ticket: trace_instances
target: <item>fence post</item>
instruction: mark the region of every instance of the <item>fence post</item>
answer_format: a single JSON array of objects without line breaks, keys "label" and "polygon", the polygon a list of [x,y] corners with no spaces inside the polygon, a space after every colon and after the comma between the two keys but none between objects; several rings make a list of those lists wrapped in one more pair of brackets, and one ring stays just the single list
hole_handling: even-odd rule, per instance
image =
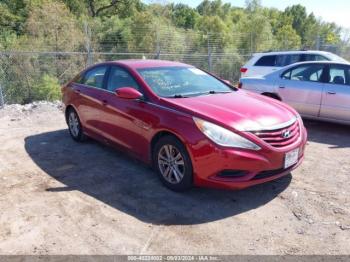
[{"label": "fence post", "polygon": [[87,66],[89,66],[93,64],[93,56],[91,48],[91,30],[86,21],[84,23],[85,41],[85,46],[87,53]]},{"label": "fence post", "polygon": [[321,44],[321,40],[320,42],[321,38],[320,40],[320,35],[318,34],[316,38],[316,50],[320,50]]},{"label": "fence post", "polygon": [[5,104],[4,99],[2,88],[1,83],[0,85],[0,108],[3,108],[4,104]]},{"label": "fence post", "polygon": [[156,59],[160,59],[160,51],[161,53],[160,48],[160,44],[159,33],[158,26],[156,26]]},{"label": "fence post", "polygon": [[253,34],[254,33],[250,32],[250,40],[249,38],[250,42],[250,55],[253,55]]},{"label": "fence post", "polygon": [[211,54],[212,52],[210,44],[210,33],[207,33],[207,44],[208,48],[207,46],[208,50],[208,71],[211,72],[212,70],[212,54]]}]

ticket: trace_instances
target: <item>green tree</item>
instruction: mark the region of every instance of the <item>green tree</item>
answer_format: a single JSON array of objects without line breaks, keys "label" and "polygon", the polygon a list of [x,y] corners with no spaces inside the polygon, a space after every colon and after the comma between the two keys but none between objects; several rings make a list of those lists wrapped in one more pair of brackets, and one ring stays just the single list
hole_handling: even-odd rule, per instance
[{"label": "green tree", "polygon": [[199,17],[199,15],[197,11],[186,5],[182,4],[176,4],[171,7],[172,11],[172,20],[175,26],[184,28],[188,29],[192,29],[194,28]]},{"label": "green tree", "polygon": [[277,30],[275,38],[275,43],[274,48],[280,50],[288,50],[299,49],[301,45],[301,38],[293,28],[291,25],[285,25],[283,26]]},{"label": "green tree", "polygon": [[64,4],[52,1],[47,1],[38,8],[33,8],[30,10],[26,24],[27,43],[33,48],[39,49],[47,51],[48,47],[52,51],[66,51],[77,50],[84,42],[84,37],[82,28],[77,21]]},{"label": "green tree", "polygon": [[33,94],[33,100],[39,101],[42,100],[49,101],[53,101],[60,100],[61,98],[61,89],[60,84],[57,78],[53,76],[46,74],[44,74],[37,82],[33,84],[32,88]]},{"label": "green tree", "polygon": [[228,4],[223,5],[222,0],[214,0],[212,1],[208,0],[204,0],[198,5],[197,9],[198,13],[202,15],[203,16],[218,16],[222,18],[225,18],[228,9],[230,9],[230,5]]},{"label": "green tree", "polygon": [[286,20],[289,19],[293,28],[301,38],[303,42],[304,40],[305,42],[305,35],[307,28],[307,26],[311,26],[304,23],[307,19],[308,15],[305,7],[299,4],[298,5],[294,5],[290,7],[287,7],[284,12],[282,18]]},{"label": "green tree", "polygon": [[271,49],[273,42],[273,37],[271,25],[264,14],[260,1],[256,0],[250,0],[246,2],[246,17],[239,22],[238,27],[238,32],[245,32],[241,44],[240,49],[242,49],[250,52],[263,51]]}]

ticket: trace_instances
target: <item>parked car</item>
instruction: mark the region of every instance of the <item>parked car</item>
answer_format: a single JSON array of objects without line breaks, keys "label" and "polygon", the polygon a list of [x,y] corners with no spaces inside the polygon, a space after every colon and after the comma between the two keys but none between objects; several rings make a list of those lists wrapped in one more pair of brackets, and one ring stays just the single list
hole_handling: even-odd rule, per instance
[{"label": "parked car", "polygon": [[87,136],[116,146],[147,163],[152,164],[157,171],[162,182],[170,189],[179,191],[187,189],[193,185],[235,189],[239,189],[273,180],[288,174],[302,162],[307,135],[301,119],[295,110],[276,100],[240,90],[213,76],[192,66],[176,62],[153,60],[126,60],[97,64],[79,74],[63,88],[63,101],[65,105],[65,114],[71,136],[75,141],[81,141]]},{"label": "parked car", "polygon": [[310,61],[334,61],[343,63],[347,63],[346,60],[334,54],[329,52],[319,51],[285,51],[283,52],[276,52],[258,53],[254,54],[248,62],[240,69],[241,73],[241,77],[259,76],[268,74],[278,70],[283,67],[294,63]]},{"label": "parked car", "polygon": [[324,62],[305,62],[303,63],[294,64],[262,77],[254,77],[242,78],[240,81],[240,87],[244,89],[268,96],[282,101],[288,104],[294,108],[304,117],[342,123],[350,124],[350,63]]}]

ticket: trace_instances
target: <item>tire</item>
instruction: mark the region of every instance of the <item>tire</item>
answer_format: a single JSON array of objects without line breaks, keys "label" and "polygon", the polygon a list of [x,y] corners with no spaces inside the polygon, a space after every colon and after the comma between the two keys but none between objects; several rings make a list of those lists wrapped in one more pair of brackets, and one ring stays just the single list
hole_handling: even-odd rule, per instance
[{"label": "tire", "polygon": [[172,136],[164,136],[159,139],[155,145],[153,152],[153,164],[162,182],[165,186],[171,190],[179,192],[184,191],[190,189],[193,185],[193,172],[192,163],[188,153],[184,145],[176,138]]},{"label": "tire", "polygon": [[83,129],[78,115],[76,111],[72,108],[68,110],[67,117],[67,121],[69,132],[71,136],[73,139],[74,140],[78,142],[82,142],[84,141],[86,137],[83,133]]},{"label": "tire", "polygon": [[279,101],[281,101],[281,100],[277,95],[269,93],[263,93],[262,95],[275,99]]}]

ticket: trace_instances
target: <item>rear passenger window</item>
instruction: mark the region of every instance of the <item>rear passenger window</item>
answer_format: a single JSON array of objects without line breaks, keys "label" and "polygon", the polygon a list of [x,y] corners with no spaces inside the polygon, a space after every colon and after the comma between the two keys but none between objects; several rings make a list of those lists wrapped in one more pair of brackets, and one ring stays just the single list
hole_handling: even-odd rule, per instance
[{"label": "rear passenger window", "polygon": [[306,81],[319,82],[321,79],[322,74],[324,69],[324,65],[302,65],[289,70],[285,72],[282,76],[283,79],[287,79],[297,81]]},{"label": "rear passenger window", "polygon": [[277,56],[275,55],[266,55],[268,56],[264,56],[259,59],[255,64],[255,66],[270,66],[268,67],[276,66],[276,62]]},{"label": "rear passenger window", "polygon": [[329,59],[321,55],[316,55],[316,61],[329,61]]},{"label": "rear passenger window", "polygon": [[83,79],[81,83],[85,85],[86,85],[98,88],[103,88],[103,82],[105,74],[107,70],[107,66],[101,66],[92,69],[85,74]]},{"label": "rear passenger window", "polygon": [[284,66],[300,62],[301,60],[301,55],[297,54],[292,54],[294,55],[287,55],[286,58]]},{"label": "rear passenger window", "polygon": [[296,63],[301,61],[301,55],[297,54],[293,54],[289,55],[278,55],[277,58],[276,66],[283,67],[291,64]]},{"label": "rear passenger window", "polygon": [[330,60],[325,57],[321,55],[313,54],[304,54],[303,57],[302,61],[327,61]]}]

